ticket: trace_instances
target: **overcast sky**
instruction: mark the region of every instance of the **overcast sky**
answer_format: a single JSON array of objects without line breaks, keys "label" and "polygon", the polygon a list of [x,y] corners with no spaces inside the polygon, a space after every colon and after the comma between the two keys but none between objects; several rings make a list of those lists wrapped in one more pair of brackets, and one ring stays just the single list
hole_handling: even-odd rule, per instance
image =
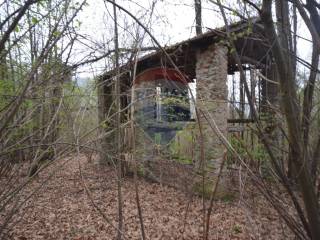
[{"label": "overcast sky", "polygon": [[[151,21],[150,18],[150,9],[154,0],[117,0],[117,3],[129,10],[145,24],[151,23],[151,31],[162,45],[169,45],[189,38],[195,36],[194,19],[195,17],[193,5],[194,0],[159,0],[155,3]],[[98,56],[108,50],[112,44],[113,29],[112,14],[112,8],[111,4],[105,4],[103,0],[88,0],[89,6],[85,7],[79,16],[79,19],[82,23],[80,29],[82,34],[88,37],[92,41],[90,45],[96,48],[91,49],[83,45],[78,45],[78,50],[79,54],[75,54],[75,60],[89,52]],[[137,29],[137,24],[128,16],[121,11],[119,14],[119,27],[120,37],[119,39],[121,47],[129,47],[134,41],[134,35]],[[202,8],[203,6],[202,15],[204,32],[209,29],[213,29],[224,25],[223,21],[216,7],[207,1],[203,1]],[[78,76],[85,77],[91,77],[100,73],[109,64],[105,61],[100,61],[99,63],[80,69]],[[311,53],[311,44],[302,39],[298,39],[298,53],[301,58],[309,60]],[[302,23],[299,23],[299,34],[305,38],[310,38],[310,34]],[[144,45],[152,45],[148,36],[145,36]],[[111,41],[111,44],[103,44]]]},{"label": "overcast sky", "polygon": [[[152,4],[152,0],[129,1],[125,0],[118,0],[117,3],[134,13],[145,25],[151,22],[151,31],[157,39],[163,46],[172,44],[189,38],[195,36],[194,19],[195,17],[193,5],[193,0],[157,1],[154,7],[152,18],[150,21],[150,11]],[[89,0],[89,4],[79,16],[81,23],[81,33],[87,36],[98,44],[106,42],[112,38],[113,32],[112,11],[111,4],[107,4],[108,10],[102,0]],[[129,47],[131,43],[129,39],[134,40],[130,34],[135,32],[137,26],[131,18],[120,11],[119,22],[119,30],[121,33],[119,40],[122,47]],[[218,17],[218,13],[212,10],[213,5],[204,3],[202,12],[203,16],[203,20],[204,32],[207,28],[215,28],[223,25],[222,19]],[[92,69],[97,74],[106,66],[101,62],[98,64],[94,64],[94,69],[88,67],[80,69],[83,73],[79,74],[83,77],[92,75]],[[144,42],[145,46],[153,45],[148,36],[146,34]],[[83,46],[79,46],[79,51],[90,51]],[[101,48],[101,52],[97,52],[97,56],[107,50]],[[78,53],[75,57],[79,57]],[[129,24],[129,30],[127,26]]]}]

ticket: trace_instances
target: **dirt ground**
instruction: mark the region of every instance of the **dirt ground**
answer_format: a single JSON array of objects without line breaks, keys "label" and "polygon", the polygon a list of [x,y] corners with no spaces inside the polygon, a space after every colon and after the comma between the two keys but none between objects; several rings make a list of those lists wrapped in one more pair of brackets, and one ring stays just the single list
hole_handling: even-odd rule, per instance
[{"label": "dirt ground", "polygon": [[[117,226],[117,184],[114,170],[109,167],[102,168],[93,162],[88,162],[84,154],[69,160],[63,159],[59,160],[52,166],[40,173],[38,177],[23,192],[24,197],[31,193],[36,187],[42,186],[37,193],[32,196],[20,210],[17,220],[9,225],[7,238],[23,240],[30,239],[70,239],[74,240],[115,239],[117,234],[115,227]],[[188,239],[193,240],[202,239],[203,229],[203,203],[200,197],[190,197],[178,190],[140,179],[138,183],[143,217],[147,239]],[[291,239],[288,231],[273,210],[259,197],[249,198],[250,203],[237,199],[221,201],[215,201],[210,223],[209,239]],[[140,228],[136,204],[133,178],[128,177],[123,180],[122,190],[124,203],[124,239],[141,239]],[[88,196],[83,183],[88,187],[92,199]],[[79,169],[80,162],[84,182],[81,180]],[[54,169],[59,169],[50,177]],[[101,212],[93,206],[98,206]],[[210,205],[207,200],[206,206]]]}]

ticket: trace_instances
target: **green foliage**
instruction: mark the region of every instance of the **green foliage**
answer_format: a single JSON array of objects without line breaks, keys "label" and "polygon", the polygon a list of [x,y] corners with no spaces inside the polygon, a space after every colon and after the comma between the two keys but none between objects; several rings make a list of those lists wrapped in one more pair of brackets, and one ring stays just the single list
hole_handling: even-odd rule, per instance
[{"label": "green foliage", "polygon": [[168,97],[166,97],[162,100],[162,104],[165,105],[183,105],[188,106],[188,103],[186,98],[169,97]]},{"label": "green foliage", "polygon": [[155,135],[155,139],[154,139],[156,144],[160,145],[161,143],[161,133],[156,133]]},{"label": "green foliage", "polygon": [[61,34],[61,32],[59,31],[55,31],[51,34],[55,37],[59,37]]},{"label": "green foliage", "polygon": [[35,17],[33,16],[31,19],[32,24],[34,25],[38,23],[40,21]]},{"label": "green foliage", "polygon": [[177,155],[173,155],[172,158],[177,162],[184,164],[191,164],[192,162],[192,158],[188,157],[181,156]]},{"label": "green foliage", "polygon": [[137,171],[137,175],[140,177],[145,177],[145,173],[146,175],[144,167],[141,165],[139,167],[138,165]]},{"label": "green foliage", "polygon": [[[241,157],[242,158],[246,160],[253,160],[260,163],[261,164],[268,164],[269,162],[269,158],[267,153],[264,147],[261,143],[257,142],[255,143],[254,148],[255,149],[248,149],[248,147],[246,147],[247,144],[245,140],[239,139],[235,137],[230,137],[230,142],[232,146]],[[233,157],[232,154],[229,150],[228,154],[229,164],[230,162],[230,158],[232,161]],[[249,159],[252,158],[254,159]]]},{"label": "green foliage", "polygon": [[45,7],[44,3],[46,3],[44,2],[48,0],[39,0],[41,1],[37,1],[37,6],[39,7],[42,6],[40,7]]},{"label": "green foliage", "polygon": [[233,227],[232,231],[236,234],[239,234],[243,232],[242,227],[241,225],[237,224],[236,223]]},{"label": "green foliage", "polygon": [[210,199],[210,198],[212,194],[212,183],[208,182],[205,182],[204,184],[201,182],[197,182],[193,185],[192,190],[196,195],[202,196],[206,199]]},{"label": "green foliage", "polygon": [[[73,141],[73,128],[80,129],[79,135],[82,136],[86,135],[87,136],[81,140],[84,142],[92,138],[97,131],[89,132],[98,125],[97,114],[97,98],[96,94],[90,94],[95,91],[94,88],[93,80],[88,79],[84,84],[78,85],[76,81],[70,81],[63,84],[64,96],[63,103],[63,107],[59,114],[59,118],[61,119],[60,125],[61,131],[60,130],[61,136],[65,141]],[[100,123],[103,128],[109,128],[110,124],[108,121],[103,121],[105,122]],[[86,134],[90,132],[89,136]]]},{"label": "green foliage", "polygon": [[14,31],[18,33],[19,31],[20,33],[20,27],[21,26],[17,25],[14,30]]},{"label": "green foliage", "polygon": [[182,130],[177,132],[175,139],[170,143],[169,147],[169,151],[172,158],[178,162],[186,164],[191,164],[193,160],[191,155],[187,152],[192,148],[193,144],[194,136],[194,124],[189,124]]}]

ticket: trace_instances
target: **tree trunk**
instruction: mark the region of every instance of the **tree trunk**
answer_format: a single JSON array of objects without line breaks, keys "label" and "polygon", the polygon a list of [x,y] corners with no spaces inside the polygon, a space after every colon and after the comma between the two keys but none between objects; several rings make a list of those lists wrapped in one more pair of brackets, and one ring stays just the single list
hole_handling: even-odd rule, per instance
[{"label": "tree trunk", "polygon": [[[121,136],[121,100],[120,77],[119,54],[119,46],[118,37],[117,16],[116,7],[117,6],[113,5],[114,19],[114,30],[115,38],[114,36],[115,54],[115,71],[116,69],[115,78],[115,94],[116,116],[116,136],[115,141],[117,145],[117,155],[116,153],[117,159],[117,178],[118,206],[118,226],[119,232],[118,230],[117,240],[122,240],[123,222],[123,214],[122,191],[122,184],[121,180],[122,176],[122,160],[121,162],[122,155],[121,151],[122,147]],[[115,0],[112,1],[115,2]]]},{"label": "tree trunk", "polygon": [[320,218],[317,198],[312,183],[307,164],[304,163],[309,162],[303,150],[303,144],[300,121],[298,114],[300,111],[295,87],[295,83],[291,65],[288,59],[290,55],[284,53],[280,44],[279,39],[274,28],[271,11],[272,1],[268,0],[264,0],[261,16],[262,21],[264,25],[266,36],[272,45],[272,51],[279,76],[280,88],[282,96],[281,102],[282,102],[288,128],[288,133],[289,141],[293,149],[295,158],[292,159],[294,167],[299,171],[299,175],[297,177],[300,185],[305,208],[307,215],[312,239],[320,239]]},{"label": "tree trunk", "polygon": [[201,6],[201,0],[194,0],[195,2],[194,1],[195,7],[195,15],[196,31],[196,35],[198,35],[202,34],[202,18],[201,9],[202,11]]}]

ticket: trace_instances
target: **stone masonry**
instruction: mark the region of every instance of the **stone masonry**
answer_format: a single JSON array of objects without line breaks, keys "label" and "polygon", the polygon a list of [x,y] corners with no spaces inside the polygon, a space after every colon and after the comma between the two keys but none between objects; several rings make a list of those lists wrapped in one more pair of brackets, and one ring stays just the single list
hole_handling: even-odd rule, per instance
[{"label": "stone masonry", "polygon": [[[228,112],[227,93],[227,67],[228,63],[227,54],[227,47],[216,45],[211,45],[204,51],[198,52],[197,57],[196,70],[197,86],[197,106],[201,113],[202,113],[209,119],[213,119],[221,132],[225,137],[227,134],[227,116]],[[225,148],[217,135],[213,132],[204,116],[200,116],[199,120],[202,125],[204,136],[205,158],[208,161],[213,163],[221,161]],[[219,168],[218,164],[213,164],[213,168]]]}]

